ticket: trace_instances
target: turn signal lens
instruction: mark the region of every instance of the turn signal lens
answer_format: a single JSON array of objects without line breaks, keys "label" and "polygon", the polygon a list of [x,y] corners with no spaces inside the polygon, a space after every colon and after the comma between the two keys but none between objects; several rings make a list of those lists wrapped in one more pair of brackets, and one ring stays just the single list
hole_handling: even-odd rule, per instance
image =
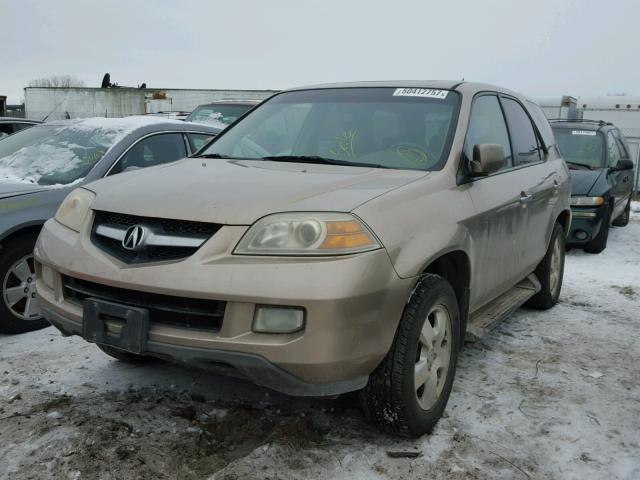
[{"label": "turn signal lens", "polygon": [[572,196],[570,200],[570,206],[599,206],[605,204],[605,199],[602,197],[573,196]]},{"label": "turn signal lens", "polygon": [[375,240],[364,229],[360,223],[354,220],[348,221],[327,222],[327,234],[323,242],[319,248],[328,250],[343,249],[350,249],[359,248],[376,245]]},{"label": "turn signal lens", "polygon": [[94,193],[83,188],[77,188],[67,196],[58,209],[55,218],[58,222],[70,229],[79,232],[85,218],[95,197]]}]

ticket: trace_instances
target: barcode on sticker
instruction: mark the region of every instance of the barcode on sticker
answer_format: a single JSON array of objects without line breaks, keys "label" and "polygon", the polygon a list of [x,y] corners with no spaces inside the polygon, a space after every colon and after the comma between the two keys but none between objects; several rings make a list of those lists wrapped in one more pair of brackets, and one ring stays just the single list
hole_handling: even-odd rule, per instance
[{"label": "barcode on sticker", "polygon": [[572,133],[572,135],[582,135],[595,136],[597,132],[593,131],[577,130],[573,130]]},{"label": "barcode on sticker", "polygon": [[398,88],[394,91],[393,96],[405,96],[416,97],[431,98],[444,99],[447,97],[448,91],[446,90],[433,89],[417,88]]}]

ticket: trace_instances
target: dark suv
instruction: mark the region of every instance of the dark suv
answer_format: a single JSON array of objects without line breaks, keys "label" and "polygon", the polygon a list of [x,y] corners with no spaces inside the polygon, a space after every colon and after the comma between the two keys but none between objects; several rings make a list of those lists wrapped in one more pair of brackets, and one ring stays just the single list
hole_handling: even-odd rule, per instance
[{"label": "dark suv", "polygon": [[629,221],[630,206],[633,187],[633,162],[630,158],[628,145],[620,130],[612,124],[593,120],[553,120],[551,124],[560,150],[571,171],[572,187],[571,207],[572,211],[572,225],[567,241],[568,246],[578,246],[590,253],[599,253],[606,248],[610,225],[619,226],[626,226]]}]

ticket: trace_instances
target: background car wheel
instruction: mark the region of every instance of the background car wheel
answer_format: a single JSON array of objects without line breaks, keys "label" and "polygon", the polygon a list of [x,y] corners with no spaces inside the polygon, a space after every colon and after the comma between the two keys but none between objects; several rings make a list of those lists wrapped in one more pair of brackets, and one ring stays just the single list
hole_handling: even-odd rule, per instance
[{"label": "background car wheel", "polygon": [[584,251],[595,254],[601,253],[607,246],[608,236],[610,228],[611,218],[611,212],[608,208],[602,220],[602,224],[600,230],[593,240],[584,245]]},{"label": "background car wheel", "polygon": [[556,222],[554,226],[548,248],[545,256],[536,268],[535,273],[541,284],[541,290],[527,301],[525,305],[532,308],[543,310],[549,309],[557,303],[560,293],[562,285],[564,269],[566,246],[565,248],[566,233],[561,224]]},{"label": "background car wheel", "polygon": [[622,227],[627,226],[630,220],[631,198],[629,198],[628,202],[625,209],[622,214],[615,219],[612,224],[617,227]]},{"label": "background car wheel", "polygon": [[416,437],[430,432],[442,415],[450,394],[455,373],[460,341],[458,304],[452,287],[441,277],[429,274],[422,279],[415,289],[403,314],[390,350],[383,361],[370,376],[369,382],[361,394],[364,412],[370,422],[383,431],[401,436]]},{"label": "background car wheel", "polygon": [[124,351],[107,345],[97,344],[98,348],[108,355],[117,360],[132,364],[140,364],[149,363],[155,360],[155,358],[136,354]]},{"label": "background car wheel", "polygon": [[39,315],[38,301],[35,286],[35,274],[33,254],[36,238],[32,236],[22,236],[6,243],[0,251],[0,309],[0,332],[12,334],[21,333],[36,330],[51,325],[46,321]]}]

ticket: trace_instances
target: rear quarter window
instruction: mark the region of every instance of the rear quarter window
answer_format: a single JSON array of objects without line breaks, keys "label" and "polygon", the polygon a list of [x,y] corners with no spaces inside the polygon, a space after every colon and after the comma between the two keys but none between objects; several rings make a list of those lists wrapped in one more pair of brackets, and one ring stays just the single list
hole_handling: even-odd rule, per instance
[{"label": "rear quarter window", "polygon": [[526,101],[526,107],[530,114],[541,136],[544,143],[547,148],[556,144],[555,137],[552,129],[546,117],[540,107],[535,103],[531,101]]}]

